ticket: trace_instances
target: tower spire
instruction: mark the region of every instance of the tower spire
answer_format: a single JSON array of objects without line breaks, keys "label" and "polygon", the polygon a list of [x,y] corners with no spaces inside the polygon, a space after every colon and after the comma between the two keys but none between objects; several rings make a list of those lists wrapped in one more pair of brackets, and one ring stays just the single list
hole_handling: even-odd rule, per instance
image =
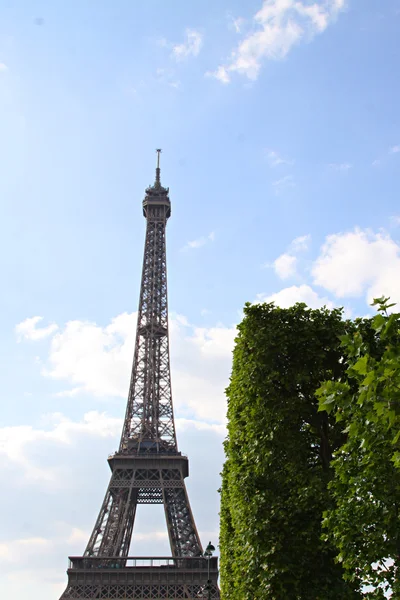
[{"label": "tower spire", "polygon": [[157,187],[161,185],[160,180],[160,155],[162,151],[160,148],[158,149],[156,149],[157,155],[157,162],[156,173],[155,186],[157,186]]}]

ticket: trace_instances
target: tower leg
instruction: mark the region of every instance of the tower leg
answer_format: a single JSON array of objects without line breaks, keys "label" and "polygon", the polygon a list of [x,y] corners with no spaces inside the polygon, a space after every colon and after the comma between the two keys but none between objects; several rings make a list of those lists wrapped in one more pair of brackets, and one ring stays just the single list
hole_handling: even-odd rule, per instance
[{"label": "tower leg", "polygon": [[165,513],[170,540],[171,549],[173,556],[194,557],[202,555],[202,548],[200,540],[195,524],[190,505],[184,481],[182,481],[182,487],[168,488],[164,488],[163,492]]},{"label": "tower leg", "polygon": [[112,478],[97,519],[97,520],[85,552],[85,556],[124,557],[128,555],[137,506],[138,489],[133,487],[133,482],[127,487],[116,487]]}]

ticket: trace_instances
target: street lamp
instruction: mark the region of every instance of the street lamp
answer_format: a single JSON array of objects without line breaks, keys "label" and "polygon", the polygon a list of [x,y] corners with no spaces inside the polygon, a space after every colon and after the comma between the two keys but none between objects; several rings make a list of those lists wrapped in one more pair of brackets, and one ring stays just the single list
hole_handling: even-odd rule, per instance
[{"label": "street lamp", "polygon": [[208,600],[211,600],[211,590],[210,569],[210,559],[212,556],[212,554],[215,550],[215,548],[210,541],[207,546],[205,550],[204,555],[207,559],[208,571],[207,587],[208,593]]}]

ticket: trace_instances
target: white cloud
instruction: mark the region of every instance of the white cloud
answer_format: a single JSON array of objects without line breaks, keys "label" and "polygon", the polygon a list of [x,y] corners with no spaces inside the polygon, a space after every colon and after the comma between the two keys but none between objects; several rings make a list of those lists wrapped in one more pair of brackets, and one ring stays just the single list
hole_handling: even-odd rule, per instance
[{"label": "white cloud", "polygon": [[181,249],[183,250],[194,249],[199,248],[205,245],[209,242],[211,242],[215,241],[215,232],[211,231],[207,236],[203,236],[194,240],[187,242],[187,244]]},{"label": "white cloud", "polygon": [[319,296],[317,292],[308,285],[304,284],[299,286],[293,286],[283,289],[276,293],[270,295],[262,294],[257,294],[256,302],[275,302],[276,305],[282,308],[288,308],[299,302],[306,303],[311,308],[318,308],[325,306],[332,308],[334,304],[326,298]]},{"label": "white cloud", "polygon": [[313,265],[312,272],[314,283],[321,286],[330,291],[340,298],[358,296],[366,293],[368,302],[375,297],[385,295],[389,296],[396,302],[400,302],[400,246],[385,232],[375,233],[369,230],[356,229],[352,231],[328,236],[319,256]]},{"label": "white cloud", "polygon": [[[203,356],[214,358],[230,356],[230,353],[233,348],[233,341],[236,331],[234,327],[228,328],[221,326],[214,326],[216,327],[206,328],[197,327],[193,329],[193,333],[190,340],[200,351]],[[187,337],[185,341],[189,341]]]},{"label": "white cloud", "polygon": [[209,423],[202,421],[198,421],[191,419],[177,418],[175,420],[177,432],[184,431],[193,428],[199,431],[212,431],[216,433],[221,436],[225,436],[227,432],[225,424]]},{"label": "white cloud", "polygon": [[207,77],[212,77],[218,80],[222,83],[227,84],[230,82],[230,76],[227,68],[221,65],[214,71],[207,71],[206,74]]},{"label": "white cloud", "polygon": [[200,32],[192,29],[187,29],[185,35],[185,41],[181,44],[174,45],[172,51],[173,56],[177,60],[182,60],[191,56],[197,56],[201,49],[203,41],[203,37]]},{"label": "white cloud", "polygon": [[298,259],[296,255],[308,249],[311,239],[311,235],[307,234],[308,235],[299,236],[292,240],[288,247],[288,250],[282,254],[273,262],[267,262],[262,265],[262,268],[273,268],[278,276],[282,279],[286,279],[297,274],[298,263]]},{"label": "white cloud", "polygon": [[399,226],[400,224],[400,215],[395,215],[390,217],[391,224],[395,226]]},{"label": "white cloud", "polygon": [[56,379],[67,381],[74,387],[67,393],[74,395],[80,392],[84,392],[97,396],[113,397],[126,395],[128,386],[129,370],[132,360],[135,335],[137,314],[124,313],[111,320],[110,324],[103,328],[92,322],[80,321],[69,321],[64,328],[52,337],[49,356],[47,363],[43,370],[43,375]]},{"label": "white cloud", "polygon": [[258,77],[263,61],[270,59],[277,60],[285,58],[293,47],[303,41],[311,41],[315,35],[323,32],[330,23],[334,22],[338,15],[345,7],[345,0],[325,0],[319,3],[310,4],[302,0],[264,0],[260,9],[253,17],[255,30],[245,37],[233,52],[228,64],[219,67],[212,75],[225,83],[229,81],[232,73],[236,73],[246,76],[249,80],[254,80]]},{"label": "white cloud", "polygon": [[293,165],[295,161],[284,158],[276,151],[272,150],[268,150],[267,153],[267,158],[268,162],[271,167],[275,167],[281,165]]},{"label": "white cloud", "polygon": [[232,24],[234,29],[236,33],[241,33],[243,24],[244,24],[245,20],[244,18],[240,17],[237,18],[232,20]]},{"label": "white cloud", "polygon": [[28,318],[16,325],[15,330],[19,342],[24,339],[35,341],[46,338],[55,332],[59,327],[55,324],[51,324],[46,327],[41,328],[37,328],[38,323],[44,319],[40,316],[36,316],[34,317]]},{"label": "white cloud", "polygon": [[8,70],[8,68],[6,64],[0,62],[0,72],[4,72]]},{"label": "white cloud", "polygon": [[6,542],[0,543],[0,559],[5,560],[8,562],[19,562],[22,556],[26,560],[40,554],[46,553],[51,547],[51,542],[47,539],[39,537],[30,538],[11,540]]},{"label": "white cloud", "polygon": [[93,411],[85,414],[82,420],[77,422],[57,413],[48,416],[47,419],[51,425],[51,429],[39,429],[29,425],[10,426],[0,428],[0,455],[9,462],[18,466],[17,474],[24,483],[34,483],[38,481],[52,485],[57,479],[57,467],[43,467],[35,458],[29,450],[34,445],[51,443],[57,447],[64,445],[69,446],[77,435],[92,436],[103,438],[114,437],[122,428],[122,419],[110,417],[103,413]]},{"label": "white cloud", "polygon": [[224,392],[229,380],[236,327],[219,325],[207,328],[194,326],[180,322],[176,318],[171,320],[171,346],[172,382],[174,401],[177,417],[187,417],[191,415],[200,420],[224,423],[226,414],[226,400]]},{"label": "white cloud", "polygon": [[329,166],[332,170],[345,172],[349,171],[352,167],[352,164],[348,163],[330,163]]},{"label": "white cloud", "polygon": [[299,252],[307,250],[309,246],[311,240],[311,236],[312,235],[308,234],[307,235],[299,236],[294,239],[291,243],[290,245],[290,249],[294,252]]},{"label": "white cloud", "polygon": [[373,168],[374,167],[378,167],[383,163],[387,161],[387,155],[391,155],[396,154],[400,152],[400,145],[392,145],[388,150],[383,157],[375,159],[372,163]]},{"label": "white cloud", "polygon": [[[389,234],[382,230],[378,232],[356,228],[352,231],[327,236],[318,256],[313,262],[310,270],[304,274],[308,277],[311,273],[312,283],[332,293],[337,299],[364,296],[368,304],[376,297],[387,296],[400,305],[400,243],[393,240]],[[325,305],[332,306],[332,302],[318,293],[308,284],[289,287],[273,295],[260,294],[257,301],[275,299],[285,305],[290,305],[296,300],[303,301],[313,307]],[[264,266],[273,267],[279,277],[286,279],[298,273],[300,264],[296,254],[308,248],[310,235],[296,237],[289,245],[287,251],[281,255],[272,263]],[[395,216],[390,219],[395,226],[400,222],[399,218]],[[347,307],[347,314],[351,310]]]},{"label": "white cloud", "polygon": [[79,528],[75,527],[73,527],[71,533],[67,539],[68,544],[78,545],[85,546],[89,538],[91,532],[89,531],[85,531]]},{"label": "white cloud", "polygon": [[298,258],[294,256],[287,253],[284,253],[275,260],[273,264],[276,274],[282,279],[286,279],[296,274],[297,259]]},{"label": "white cloud", "polygon": [[315,28],[317,32],[323,32],[327,27],[329,23],[329,13],[320,5],[316,3],[310,5],[306,5],[300,2],[295,4],[300,15],[309,19]]},{"label": "white cloud", "polygon": [[146,532],[142,533],[138,532],[135,532],[135,541],[141,541],[154,540],[158,541],[162,540],[163,541],[167,541],[168,539],[168,535],[167,531],[160,531],[158,532]]},{"label": "white cloud", "polygon": [[293,177],[292,175],[287,175],[285,176],[272,182],[272,186],[274,187],[276,195],[277,194],[278,194],[284,191],[284,190],[295,186],[294,182]]},{"label": "white cloud", "polygon": [[242,32],[242,30],[243,26],[246,21],[243,17],[234,17],[232,14],[228,13],[227,15],[228,23],[228,27],[236,33],[238,34]]}]

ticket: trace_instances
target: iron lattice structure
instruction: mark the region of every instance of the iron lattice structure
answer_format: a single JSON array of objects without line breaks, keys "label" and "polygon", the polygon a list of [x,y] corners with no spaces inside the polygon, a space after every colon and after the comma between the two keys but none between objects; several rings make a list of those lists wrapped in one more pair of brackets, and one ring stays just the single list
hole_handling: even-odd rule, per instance
[{"label": "iron lattice structure", "polygon": [[[106,494],[83,557],[71,558],[68,572],[68,585],[60,600],[98,598],[106,600],[117,599],[182,599],[219,598],[217,558],[205,558],[190,506],[184,479],[188,474],[188,459],[178,451],[173,411],[170,370],[168,318],[166,247],[166,223],[171,214],[169,190],[160,184],[159,149],[155,183],[146,189],[143,210],[147,223],[134,357],[126,412],[119,449],[108,461],[112,474]],[[151,562],[138,566],[138,559],[130,559],[129,555],[137,504],[163,504],[164,508],[172,556],[166,559],[146,559]]]}]

